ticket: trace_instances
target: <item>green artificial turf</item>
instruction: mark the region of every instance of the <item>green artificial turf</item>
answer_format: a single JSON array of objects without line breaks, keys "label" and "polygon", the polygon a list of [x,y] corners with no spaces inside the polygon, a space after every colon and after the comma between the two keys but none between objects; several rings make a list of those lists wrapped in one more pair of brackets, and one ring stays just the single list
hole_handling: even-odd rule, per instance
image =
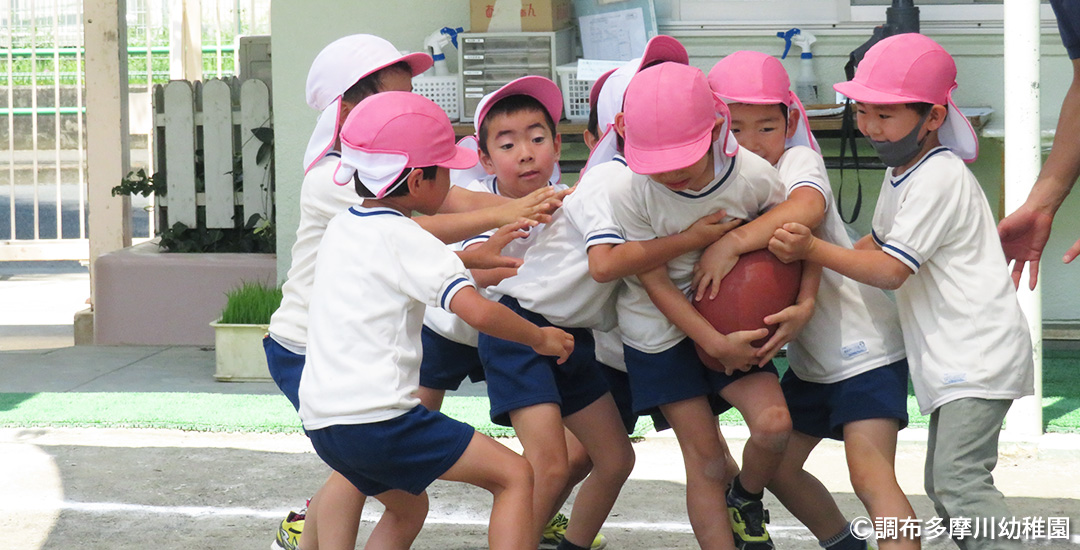
[{"label": "green artificial turf", "polygon": [[[123,427],[158,428],[216,432],[301,433],[302,429],[296,413],[284,396],[203,393],[0,393],[0,427]],[[1044,425],[1047,432],[1080,433],[1080,361],[1077,352],[1046,351],[1043,364]],[[488,400],[483,397],[461,397],[450,395],[445,400],[443,411],[450,416],[472,425],[483,433],[496,437],[513,436],[512,429],[493,424],[488,417]],[[914,396],[909,394],[908,407],[911,427],[926,427],[929,417],[920,415]],[[731,410],[719,416],[722,425],[742,424],[742,419],[737,411]],[[653,430],[649,418],[641,418],[634,435],[641,436]],[[775,362],[782,373],[787,367],[787,361],[781,358]]]}]

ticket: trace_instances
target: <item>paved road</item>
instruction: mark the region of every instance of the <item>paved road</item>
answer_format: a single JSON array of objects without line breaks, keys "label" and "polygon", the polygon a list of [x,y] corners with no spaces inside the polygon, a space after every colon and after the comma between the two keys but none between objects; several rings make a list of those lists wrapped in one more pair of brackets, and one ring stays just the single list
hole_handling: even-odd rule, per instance
[{"label": "paved road", "polygon": [[[0,489],[0,526],[5,534],[6,549],[83,549],[152,548],[165,550],[198,548],[266,550],[278,520],[319,485],[327,473],[302,435],[206,434],[148,430],[86,429],[0,429],[0,467],[8,474]],[[685,516],[683,475],[676,442],[671,437],[651,437],[634,445],[639,461],[604,529],[613,549],[639,550],[696,547]],[[1080,520],[1080,474],[1075,450],[1045,450],[1041,458],[1010,445],[997,472],[998,485],[1009,495],[1016,516],[1069,518],[1074,533]],[[484,492],[458,484],[438,482],[432,487],[430,520],[413,548],[434,550],[484,548],[489,499]],[[812,457],[810,468],[833,490],[842,509],[852,517],[864,514],[847,481],[841,448],[828,443]],[[919,469],[924,449],[913,432],[899,449],[900,480],[921,518],[932,517],[932,507],[920,489]],[[805,550],[818,548],[811,536],[769,496],[767,501],[772,513],[771,529],[779,548]],[[1041,549],[1078,549],[1080,535],[1069,541],[1030,542]],[[369,532],[379,507],[369,504],[361,537]],[[952,548],[951,543],[940,539],[924,541],[929,548]],[[742,443],[736,429],[732,439],[737,453]]]}]

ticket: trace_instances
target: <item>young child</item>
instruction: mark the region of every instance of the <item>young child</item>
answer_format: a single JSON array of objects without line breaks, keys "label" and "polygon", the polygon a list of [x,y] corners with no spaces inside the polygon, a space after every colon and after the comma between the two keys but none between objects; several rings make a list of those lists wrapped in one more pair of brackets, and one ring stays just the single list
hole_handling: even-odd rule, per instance
[{"label": "young child", "polygon": [[[988,202],[973,174],[963,164],[977,157],[977,136],[951,98],[957,70],[952,57],[932,39],[915,33],[897,35],[880,41],[867,52],[853,80],[835,85],[836,90],[857,102],[857,123],[888,168],[874,215],[871,234],[857,242],[852,250],[821,240],[800,224],[788,224],[777,230],[768,248],[784,260],[807,259],[867,285],[895,291],[913,384],[922,412],[930,416],[924,487],[946,525],[952,517],[993,524],[1011,516],[1003,496],[993,485],[992,472],[997,460],[997,443],[1002,421],[1013,399],[1033,393],[1032,347],[1027,324],[1018,304]],[[1018,539],[981,537],[956,540],[961,549],[1021,547]]]},{"label": "young child", "polygon": [[[695,310],[686,296],[700,251],[686,253],[635,278],[628,278],[618,297],[618,320],[636,413],[645,413],[658,408],[674,430],[682,448],[687,476],[687,501],[691,524],[701,548],[730,548],[732,543],[730,522],[723,505],[727,481],[726,460],[710,396],[718,395],[741,411],[752,433],[744,454],[744,473],[764,488],[782,455],[791,426],[774,367],[766,361],[761,369],[751,342],[765,335],[765,329],[721,335]],[[724,209],[728,218],[750,219],[782,201],[784,191],[772,166],[729,140],[725,105],[715,99],[701,70],[681,64],[664,63],[637,72],[626,90],[622,113],[616,116],[616,127],[625,140],[625,157],[632,172],[608,183],[615,217],[628,240],[645,241],[682,232],[701,216]],[[760,526],[763,535],[743,537],[740,546],[771,545],[764,527],[764,513],[759,498],[741,506],[735,519]],[[725,374],[703,366],[694,349],[695,342],[730,368]]]},{"label": "young child", "polygon": [[366,545],[376,547],[409,547],[422,526],[427,513],[426,487],[436,478],[471,483],[494,493],[489,535],[490,548],[521,549],[532,544],[530,528],[532,484],[527,462],[504,446],[464,424],[422,407],[416,397],[421,352],[420,333],[424,306],[448,308],[478,328],[529,346],[539,354],[556,356],[561,364],[573,350],[573,337],[558,329],[536,327],[502,306],[482,298],[468,280],[463,263],[438,240],[408,217],[414,211],[429,215],[437,212],[449,190],[449,168],[463,168],[476,163],[473,151],[455,146],[453,130],[445,113],[430,100],[408,92],[385,92],[368,98],[355,107],[341,128],[342,156],[333,178],[339,183],[352,180],[365,202],[333,217],[319,246],[311,304],[309,350],[299,389],[301,419],[318,455],[365,495],[377,498],[386,508]]},{"label": "young child", "polygon": [[[768,324],[781,324],[778,333],[796,334],[786,349],[790,367],[780,382],[795,428],[783,460],[768,487],[784,505],[811,530],[825,549],[866,549],[866,541],[851,536],[850,527],[827,489],[802,466],[809,454],[824,436],[844,441],[853,488],[873,519],[915,517],[910,504],[896,481],[894,465],[897,431],[906,425],[907,367],[896,307],[882,291],[862,285],[831,270],[821,274],[818,291],[785,311],[765,318]],[[800,205],[809,213],[825,216],[817,226],[810,225],[815,237],[848,249],[852,246],[837,209],[822,158],[808,124],[802,104],[790,89],[790,80],[781,62],[770,54],[740,50],[721,59],[708,74],[711,88],[729,105],[732,131],[741,145],[776,166],[788,193],[787,202]],[[917,548],[917,540],[881,539],[880,548]],[[774,225],[761,228],[768,237],[778,228]]]},{"label": "young child", "polygon": [[[545,187],[564,191],[567,186],[551,181],[558,178],[557,167],[561,143],[555,124],[562,117],[562,93],[554,82],[544,77],[527,76],[515,80],[482,98],[477,108],[475,122],[480,164],[488,175],[467,185],[468,190],[516,199]],[[456,390],[467,376],[474,382],[484,379],[483,369],[477,349],[478,332],[456,316],[439,308],[427,308],[422,335],[424,352],[420,375],[420,401],[430,410],[440,410],[446,390]],[[566,432],[570,478],[557,504],[562,505],[576,484],[588,475],[591,464],[584,448],[571,433]],[[503,256],[520,259],[544,230],[543,224],[529,228],[527,236],[514,240],[503,248]],[[474,281],[482,290],[517,272],[510,267],[470,271]],[[564,536],[568,519],[559,512],[545,525],[543,542],[558,544]],[[492,233],[484,233],[451,246],[464,250],[485,243]],[[597,534],[590,548],[602,548],[606,543],[602,534]]]},{"label": "young child", "polygon": [[[590,329],[609,331],[617,326],[613,297],[621,274],[609,274],[605,283],[592,277],[588,255],[595,246],[625,242],[612,218],[607,195],[609,176],[626,168],[615,161],[597,166],[581,179],[534,244],[528,250],[516,276],[505,279],[493,288],[505,303],[533,321],[571,328],[576,342],[575,354],[561,367],[518,345],[481,335],[479,343],[487,377],[493,421],[513,424],[536,475],[536,532],[549,519],[568,478],[563,424],[580,439],[593,463],[593,471],[579,489],[561,549],[585,548],[595,537],[633,465],[633,453],[620,417],[595,366]],[[722,236],[726,228],[715,223],[716,215],[694,225],[690,230],[664,239],[657,239],[624,249],[640,258],[642,269],[653,268],[684,251],[700,248]]]},{"label": "young child", "polygon": [[[282,304],[272,318],[269,337],[264,340],[271,376],[294,406],[299,409],[297,393],[306,352],[308,307],[318,246],[330,218],[357,202],[354,190],[332,184],[332,173],[339,159],[337,130],[353,107],[363,99],[380,91],[411,91],[411,77],[429,68],[433,61],[425,54],[401,55],[393,45],[378,36],[359,34],[336,39],[316,56],[307,78],[307,99],[310,106],[322,112],[305,156],[306,173],[300,191],[300,218],[296,241],[291,252],[292,263],[283,290]],[[291,513],[279,524],[275,544],[283,550],[295,550],[306,525],[309,536],[305,548],[317,548],[318,531],[315,527],[321,494],[336,501],[326,508],[328,531],[321,536],[355,538],[362,502],[360,493],[340,475],[332,473],[325,486],[312,500],[306,512]],[[522,217],[544,215],[544,196],[538,196],[465,214],[443,214],[418,218],[418,223],[442,239],[452,242],[492,227],[513,222]],[[491,197],[455,188],[450,195],[461,195],[460,208],[479,207]],[[500,239],[511,237],[512,233],[504,233]]]}]

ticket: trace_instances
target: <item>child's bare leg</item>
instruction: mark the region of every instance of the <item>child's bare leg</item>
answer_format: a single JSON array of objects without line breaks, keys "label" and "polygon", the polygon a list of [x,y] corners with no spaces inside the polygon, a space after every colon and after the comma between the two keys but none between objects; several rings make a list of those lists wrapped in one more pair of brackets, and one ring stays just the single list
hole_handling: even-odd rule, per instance
[{"label": "child's bare leg", "polygon": [[721,430],[719,434],[720,443],[725,457],[725,477],[724,481],[725,485],[730,485],[734,478],[740,473],[740,468],[731,451]]},{"label": "child's bare leg", "polygon": [[726,459],[720,441],[720,435],[716,419],[706,398],[702,396],[659,406],[662,412],[676,434],[683,457],[687,480],[686,493],[688,516],[696,538],[702,550],[724,549],[729,550],[734,547],[725,501],[726,485]]},{"label": "child's bare leg", "polygon": [[[895,474],[895,459],[898,425],[895,419],[867,419],[844,425],[845,450],[853,488],[872,518],[914,518],[915,514],[905,494],[898,484]],[[886,550],[916,549],[920,547],[919,539],[878,539],[879,548]]]},{"label": "child's bare leg", "polygon": [[444,400],[445,394],[445,390],[424,387],[420,385],[416,395],[420,400],[422,405],[430,411],[439,411]]},{"label": "child's bare leg", "polygon": [[750,431],[750,436],[745,445],[743,452],[742,470],[738,477],[739,484],[750,493],[760,493],[771,479],[781,460],[791,432],[790,416],[776,374],[761,372],[747,375],[729,384],[719,394],[741,413]]},{"label": "child's bare leg", "polygon": [[534,479],[533,509],[534,513],[532,524],[534,528],[536,541],[539,541],[544,527],[554,515],[561,504],[559,499],[569,480],[569,466],[563,422],[559,405],[552,403],[541,403],[509,412],[511,423],[523,448],[525,457],[532,467]]},{"label": "child's bare leg", "polygon": [[575,501],[566,534],[566,540],[576,545],[588,548],[599,531],[626,480],[632,471],[635,459],[633,450],[614,401],[609,392],[586,407],[565,418],[564,422],[586,449],[593,465],[592,471],[582,484]]},{"label": "child's bare leg", "polygon": [[539,536],[533,527],[534,517],[532,502],[533,496],[533,474],[530,464],[522,457],[489,437],[476,432],[464,454],[440,479],[470,483],[490,491],[494,498],[488,532],[490,550],[520,550],[524,548],[535,548]]},{"label": "child's bare leg", "polygon": [[353,484],[336,471],[332,471],[327,480],[311,499],[305,519],[305,526],[300,541],[300,550],[318,550],[355,549],[357,534],[362,511],[366,498]]},{"label": "child's bare leg", "polygon": [[798,432],[793,432],[780,465],[767,487],[794,516],[808,528],[819,541],[824,541],[836,536],[848,528],[848,522],[837,506],[829,490],[814,476],[804,469],[804,464],[808,456],[821,439]]},{"label": "child's bare leg", "polygon": [[592,462],[585,448],[572,432],[566,429],[565,434],[568,456],[568,465],[569,477],[566,485],[564,489],[557,499],[556,508],[557,512],[566,501],[576,485],[584,480],[589,474],[592,468]]},{"label": "child's bare leg", "polygon": [[365,550],[408,550],[423,526],[428,510],[428,497],[426,493],[416,495],[400,490],[388,490],[373,497],[385,506],[385,510],[364,546]]}]

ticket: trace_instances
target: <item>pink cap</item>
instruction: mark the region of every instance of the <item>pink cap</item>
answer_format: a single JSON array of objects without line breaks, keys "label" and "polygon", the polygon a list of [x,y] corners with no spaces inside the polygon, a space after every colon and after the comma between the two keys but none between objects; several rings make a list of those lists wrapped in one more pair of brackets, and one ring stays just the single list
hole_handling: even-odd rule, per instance
[{"label": "pink cap", "polygon": [[474,127],[477,133],[489,110],[501,99],[515,95],[525,95],[533,98],[540,102],[554,122],[558,124],[562,117],[563,101],[562,92],[552,80],[539,76],[525,76],[510,82],[493,92],[484,96],[477,105]]},{"label": "pink cap", "polygon": [[393,185],[405,169],[433,166],[460,169],[471,167],[478,161],[475,151],[455,145],[455,135],[448,117],[438,105],[422,96],[408,92],[385,92],[368,97],[354,108],[344,122],[341,133],[342,156],[334,175],[335,184],[347,185],[357,173],[362,183],[380,199],[393,189]]},{"label": "pink cap", "polygon": [[615,70],[609,77],[599,92],[597,99],[598,118],[601,131],[614,122],[615,115],[622,111],[625,92],[632,77],[644,68],[663,62],[672,62],[685,65],[689,64],[688,54],[684,46],[675,38],[665,35],[657,35],[647,43],[641,58],[632,60]]},{"label": "pink cap", "polygon": [[669,62],[687,65],[689,61],[688,53],[683,45],[675,38],[665,35],[657,35],[647,43],[641,57],[630,61],[611,72],[607,73],[595,83],[590,95],[590,107],[598,112],[598,130],[601,135],[601,140],[591,152],[583,173],[595,166],[611,160],[618,154],[617,134],[612,127],[616,115],[623,110],[624,96],[628,85],[634,75],[644,68],[665,62]]},{"label": "pink cap", "polygon": [[967,162],[975,161],[978,153],[978,139],[970,123],[953,102],[952,93],[957,86],[956,80],[957,70],[954,60],[948,52],[929,37],[916,33],[906,33],[885,38],[869,49],[858,66],[853,80],[835,84],[834,89],[855,101],[876,104],[927,103],[946,106],[948,113],[945,124],[939,129],[939,140]]},{"label": "pink cap", "polygon": [[408,64],[414,77],[433,66],[433,59],[426,53],[401,54],[391,43],[380,37],[367,34],[356,34],[340,38],[329,44],[317,55],[310,68],[306,84],[306,100],[310,107],[322,111],[305,151],[304,166],[307,171],[332,148],[339,131],[338,125],[341,99],[344,93],[361,79],[398,62],[404,62]]},{"label": "pink cap", "polygon": [[625,139],[625,153],[628,165],[633,171],[642,174],[653,174],[687,167],[701,159],[710,149],[718,105],[703,73],[695,67],[674,63],[663,63],[642,70],[631,81],[626,91],[623,112]]},{"label": "pink cap", "polygon": [[790,89],[790,78],[780,61],[771,55],[754,51],[737,51],[723,58],[715,64],[708,74],[708,81],[712,90],[726,103],[737,103],[767,105],[772,104],[782,104],[790,109],[794,107],[799,113],[799,123],[795,135],[788,140],[788,146],[805,145],[820,153],[820,147],[810,130],[806,112],[800,100]]}]

